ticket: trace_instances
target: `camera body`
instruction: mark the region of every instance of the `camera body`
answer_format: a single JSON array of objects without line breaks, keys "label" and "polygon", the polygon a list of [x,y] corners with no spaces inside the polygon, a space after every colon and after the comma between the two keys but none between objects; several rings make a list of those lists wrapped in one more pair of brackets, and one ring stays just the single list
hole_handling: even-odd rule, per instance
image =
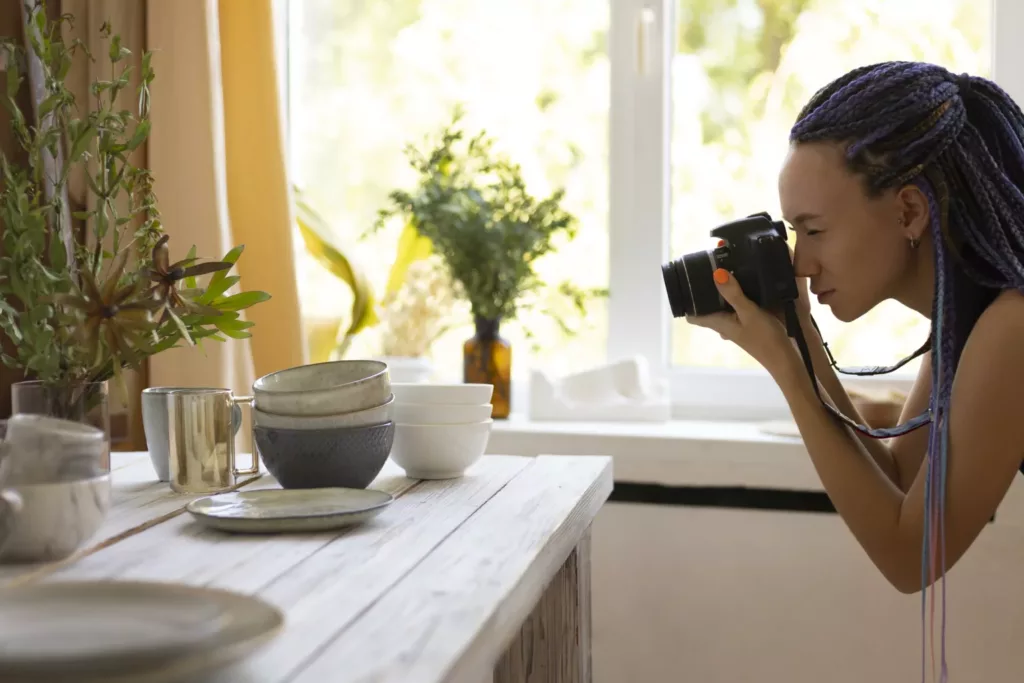
[{"label": "camera body", "polygon": [[786,239],[786,228],[782,221],[773,221],[768,213],[762,212],[720,226],[712,230],[710,236],[720,239],[721,245],[714,249],[687,254],[662,266],[663,279],[673,317],[693,316],[732,311],[732,307],[720,297],[712,275],[716,269],[723,268],[731,272],[748,298],[761,308],[768,310],[777,310],[784,304],[799,298],[795,275]]}]

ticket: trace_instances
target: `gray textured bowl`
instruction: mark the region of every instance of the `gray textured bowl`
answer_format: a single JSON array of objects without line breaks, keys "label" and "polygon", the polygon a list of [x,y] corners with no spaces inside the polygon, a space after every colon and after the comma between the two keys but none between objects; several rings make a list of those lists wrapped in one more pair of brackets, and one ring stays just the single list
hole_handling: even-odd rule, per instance
[{"label": "gray textured bowl", "polygon": [[327,487],[366,488],[380,472],[389,456],[395,431],[394,423],[390,421],[379,425],[312,430],[277,429],[258,426],[253,428],[254,438],[261,457],[267,469],[277,480],[283,488],[322,488]]}]

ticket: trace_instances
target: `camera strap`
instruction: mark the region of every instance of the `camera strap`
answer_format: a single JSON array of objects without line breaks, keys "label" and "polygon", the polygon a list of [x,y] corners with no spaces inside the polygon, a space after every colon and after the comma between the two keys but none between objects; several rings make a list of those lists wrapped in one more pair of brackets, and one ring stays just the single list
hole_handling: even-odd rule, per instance
[{"label": "camera strap", "polygon": [[[931,422],[932,416],[930,409],[897,426],[889,428],[872,428],[858,423],[840,412],[822,397],[808,346],[799,321],[795,301],[789,301],[784,306],[784,310],[787,332],[796,342],[798,349],[808,373],[816,395],[830,414],[847,426],[869,437],[882,439],[904,435]],[[930,340],[911,355],[892,366],[863,367],[843,370],[838,367],[827,346],[822,339],[826,354],[832,366],[840,373],[860,376],[883,374],[895,371],[913,359],[927,352],[931,347]],[[820,331],[812,316],[811,323],[820,337]]]},{"label": "camera strap", "polygon": [[843,374],[861,376],[871,376],[891,373],[901,368],[912,360],[931,350],[931,338],[927,339],[924,344],[910,355],[893,365],[889,366],[868,366],[848,368],[840,368],[831,353],[830,349],[812,315],[809,319],[822,342],[823,347],[831,365],[836,371]]}]

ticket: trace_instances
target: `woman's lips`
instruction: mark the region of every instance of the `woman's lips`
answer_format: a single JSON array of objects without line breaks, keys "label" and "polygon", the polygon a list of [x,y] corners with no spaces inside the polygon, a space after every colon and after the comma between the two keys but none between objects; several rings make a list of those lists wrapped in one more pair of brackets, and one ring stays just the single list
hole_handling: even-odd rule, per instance
[{"label": "woman's lips", "polygon": [[831,296],[835,290],[827,290],[818,294],[817,297],[819,304],[824,304]]}]

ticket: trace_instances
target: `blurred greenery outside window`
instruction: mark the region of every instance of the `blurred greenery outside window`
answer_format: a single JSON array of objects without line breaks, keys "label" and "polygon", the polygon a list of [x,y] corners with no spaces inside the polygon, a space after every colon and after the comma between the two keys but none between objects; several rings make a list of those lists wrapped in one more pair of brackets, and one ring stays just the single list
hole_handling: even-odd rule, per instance
[{"label": "blurred greenery outside window", "polygon": [[[440,131],[457,103],[465,105],[469,130],[486,129],[522,167],[532,190],[541,196],[557,185],[567,188],[565,206],[581,220],[577,240],[540,264],[540,271],[588,287],[609,286],[609,204],[618,189],[609,185],[609,142],[624,132],[612,130],[609,43],[612,0],[283,0],[287,6],[286,64],[289,157],[293,178],[368,274],[380,297],[395,255],[399,226],[359,242],[394,187],[410,187],[415,179],[402,152],[405,145]],[[985,77],[991,73],[991,0],[679,0],[663,2],[673,27],[669,87],[671,119],[664,145],[670,151],[670,214],[665,226],[671,257],[710,246],[708,232],[718,224],[760,210],[779,214],[776,180],[796,111],[818,87],[858,65],[890,59],[921,59]],[[570,337],[542,316],[524,318],[501,328],[513,344],[515,377],[537,368],[557,374],[589,368],[608,359],[608,302],[598,299]],[[841,364],[886,364],[915,349],[927,333],[926,321],[890,302],[853,324],[841,325],[815,303],[815,316]],[[347,319],[352,294],[305,252],[297,238],[296,251],[303,316],[310,337]],[[664,320],[670,339],[664,365],[733,371],[757,367],[748,356],[708,331]],[[467,314],[464,323],[449,330],[433,345],[431,356],[441,376],[461,379],[461,343],[473,333]],[[377,328],[371,328],[354,339],[348,357],[377,355],[381,346]],[[523,328],[532,329],[537,350],[524,338]],[[642,265],[658,271],[660,262]]]}]

